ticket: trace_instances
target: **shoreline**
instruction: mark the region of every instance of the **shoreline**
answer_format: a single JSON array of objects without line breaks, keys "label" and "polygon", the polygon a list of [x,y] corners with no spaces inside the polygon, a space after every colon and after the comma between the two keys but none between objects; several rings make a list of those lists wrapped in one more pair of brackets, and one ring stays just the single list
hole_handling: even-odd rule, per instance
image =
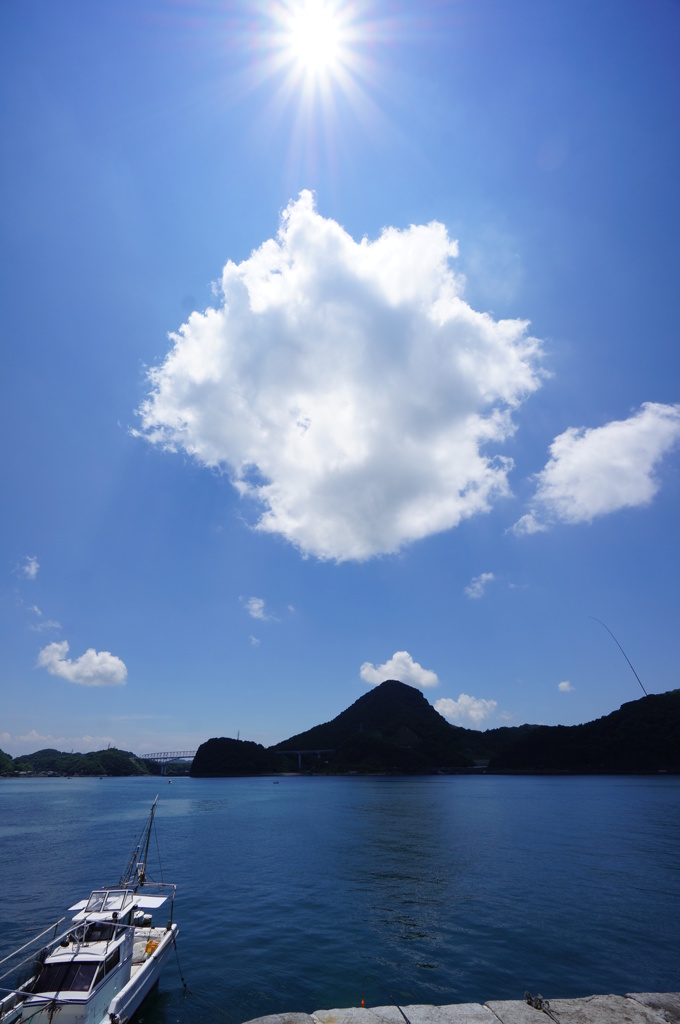
[{"label": "shoreline", "polygon": [[546,1024],[550,1020],[563,1024],[680,1024],[680,992],[662,993],[632,993],[625,995],[595,995],[578,998],[546,1000],[539,996],[534,997],[531,1004],[526,1000],[491,1000],[485,1003],[468,1003],[441,1005],[421,1004],[400,1006],[354,1007],[342,1009],[318,1010],[309,1014],[300,1012],[282,1013],[255,1018],[243,1024],[405,1024],[512,1024]]},{"label": "shoreline", "polygon": [[360,771],[325,772],[240,773],[215,775],[193,775],[188,772],[173,774],[169,772],[162,774],[96,774],[92,775],[30,772],[0,774],[0,780],[55,779],[120,779],[124,778],[177,779],[183,778],[200,779],[257,778],[283,779],[288,778],[402,778],[466,776],[557,777],[576,777],[580,776],[601,777],[641,777],[680,776],[680,769],[658,769],[622,770],[585,768],[563,769],[511,769],[459,768],[417,772],[383,771],[368,772]]}]

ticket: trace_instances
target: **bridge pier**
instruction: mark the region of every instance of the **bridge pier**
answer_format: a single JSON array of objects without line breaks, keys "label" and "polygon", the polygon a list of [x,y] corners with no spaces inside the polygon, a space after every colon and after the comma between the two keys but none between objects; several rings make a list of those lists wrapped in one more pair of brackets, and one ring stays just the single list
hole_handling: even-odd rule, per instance
[{"label": "bridge pier", "polygon": [[317,760],[321,759],[322,754],[332,754],[334,749],[322,749],[324,748],[317,749],[313,748],[311,749],[297,749],[279,750],[278,753],[289,755],[297,755],[298,763],[298,770],[302,771],[302,756],[305,754],[309,755],[316,754]]}]

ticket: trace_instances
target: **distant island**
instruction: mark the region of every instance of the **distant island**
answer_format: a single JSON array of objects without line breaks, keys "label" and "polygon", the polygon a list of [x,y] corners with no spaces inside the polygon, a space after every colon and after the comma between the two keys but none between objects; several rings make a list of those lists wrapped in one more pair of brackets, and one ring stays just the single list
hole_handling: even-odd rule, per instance
[{"label": "distant island", "polygon": [[[619,710],[592,722],[574,726],[525,725],[478,731],[451,725],[429,703],[421,691],[396,680],[387,680],[362,696],[334,719],[267,748],[251,741],[223,737],[210,739],[199,746],[189,772],[194,777],[222,777],[298,773],[313,775],[397,773],[637,773],[680,772],[680,688],[623,704]],[[28,775],[117,776],[159,774],[161,766],[128,752],[112,748],[87,754],[62,753],[52,748],[14,759],[0,750],[0,776]]]}]

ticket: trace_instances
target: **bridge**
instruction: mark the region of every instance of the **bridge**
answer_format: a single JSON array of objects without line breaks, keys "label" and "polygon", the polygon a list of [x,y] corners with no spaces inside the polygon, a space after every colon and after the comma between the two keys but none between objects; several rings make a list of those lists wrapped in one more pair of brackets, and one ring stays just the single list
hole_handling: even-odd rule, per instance
[{"label": "bridge", "polygon": [[169,751],[150,753],[142,755],[143,760],[155,761],[161,765],[161,774],[165,774],[167,768],[170,764],[192,762],[197,750],[184,750],[182,751]]},{"label": "bridge", "polygon": [[288,755],[296,755],[298,759],[298,769],[301,770],[302,766],[302,755],[316,755],[317,759],[320,759],[322,754],[331,754],[334,752],[334,748],[326,749],[321,748],[303,749],[287,749],[273,748],[273,752]]},{"label": "bridge", "polygon": [[[191,762],[196,754],[195,750],[186,750],[184,751],[169,751],[150,753],[141,755],[142,759],[154,761],[162,765],[161,774],[165,774],[166,767],[171,764],[181,762]],[[318,760],[323,755],[333,754],[334,748],[290,749],[283,750],[278,748],[272,748],[272,752],[298,757],[298,769],[302,770],[302,755],[316,755]]]}]

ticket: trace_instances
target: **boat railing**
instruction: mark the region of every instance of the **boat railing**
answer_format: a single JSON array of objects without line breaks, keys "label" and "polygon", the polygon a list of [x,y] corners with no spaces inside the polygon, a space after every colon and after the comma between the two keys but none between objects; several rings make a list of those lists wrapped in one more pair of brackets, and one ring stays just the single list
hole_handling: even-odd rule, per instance
[{"label": "boat railing", "polygon": [[0,993],[5,992],[5,996],[0,998],[0,1021],[4,1020],[7,1015],[11,1013],[13,1009],[22,1004],[29,998],[34,1001],[41,1001],[46,1004],[52,1001],[54,997],[51,995],[35,994],[31,989],[32,983],[36,980],[32,977],[24,986],[14,989],[8,989],[0,988]]},{"label": "boat railing", "polygon": [[[31,939],[22,946],[5,957],[0,962],[0,966],[9,961],[22,952],[29,948],[50,932],[54,930],[55,936],[58,927],[67,918],[63,917],[56,922]],[[8,975],[0,975],[0,980]],[[11,969],[16,970],[16,965]]]},{"label": "boat railing", "polygon": [[[12,994],[19,994],[18,999],[23,1000],[28,995],[37,975],[37,961],[45,959],[50,953],[69,933],[69,929],[57,935],[58,926],[66,919],[62,917],[55,924],[44,930],[16,950],[9,954],[0,961],[0,965],[8,964],[17,956],[29,949],[50,932],[54,933],[52,939],[44,946],[37,950],[33,950],[29,955],[19,962],[14,962],[0,977],[0,983],[12,975],[15,982],[13,989],[0,987],[0,992],[11,993],[0,1001],[0,1020],[12,1007],[4,1005],[10,999]],[[19,980],[21,971],[27,964],[31,964],[32,969],[30,977]]]}]

